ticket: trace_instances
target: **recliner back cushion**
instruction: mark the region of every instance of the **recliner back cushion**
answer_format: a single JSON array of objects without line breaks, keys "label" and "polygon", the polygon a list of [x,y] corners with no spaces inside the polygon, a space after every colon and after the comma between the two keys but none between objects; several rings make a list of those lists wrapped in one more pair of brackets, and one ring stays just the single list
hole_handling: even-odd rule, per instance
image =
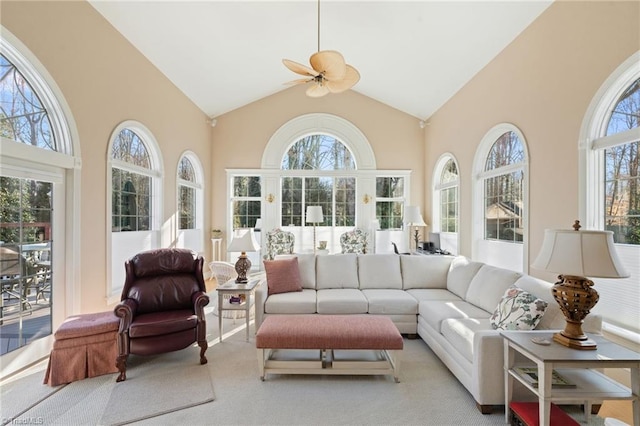
[{"label": "recliner back cushion", "polygon": [[465,298],[467,302],[471,303],[489,312],[493,312],[507,289],[517,281],[523,274],[514,271],[484,264],[478,271],[471,281]]},{"label": "recliner back cushion", "polygon": [[447,277],[451,263],[452,257],[448,256],[432,255],[401,255],[400,258],[403,284],[403,289],[417,289],[438,288],[445,289],[447,286]]},{"label": "recliner back cushion", "polygon": [[360,289],[402,289],[402,279],[399,256],[392,254],[362,254],[358,256],[358,273]]},{"label": "recliner back cushion", "polygon": [[176,273],[194,273],[196,263],[194,255],[192,251],[187,249],[169,249],[165,248],[152,250],[139,253],[132,257],[130,261],[133,267],[136,278],[148,277]]},{"label": "recliner back cushion", "polygon": [[480,262],[475,262],[463,256],[457,256],[451,263],[447,277],[447,289],[461,298],[465,299],[467,291],[472,279],[478,271],[484,264]]},{"label": "recliner back cushion", "polygon": [[198,283],[193,274],[169,274],[162,276],[146,277],[136,280],[130,288],[127,296],[137,302],[138,306],[138,314],[148,313],[160,311],[184,309],[193,309],[192,294],[199,291]]},{"label": "recliner back cushion", "polygon": [[335,255],[321,255],[316,257],[316,289],[330,289],[349,288],[358,289],[357,254],[337,254]]}]

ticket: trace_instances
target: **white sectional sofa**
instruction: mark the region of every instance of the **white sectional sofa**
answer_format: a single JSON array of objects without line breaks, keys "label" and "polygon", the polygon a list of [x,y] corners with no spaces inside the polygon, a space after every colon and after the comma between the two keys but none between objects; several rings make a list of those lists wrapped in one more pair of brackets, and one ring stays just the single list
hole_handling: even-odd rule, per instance
[{"label": "white sectional sofa", "polygon": [[[472,261],[464,257],[381,254],[354,255],[328,255],[298,254],[297,258],[303,290],[268,295],[268,283],[259,287],[256,293],[255,314],[257,329],[265,317],[276,314],[357,314],[384,315],[390,317],[401,333],[411,336],[419,335],[473,396],[482,412],[489,412],[492,405],[504,405],[503,343],[499,333],[490,323],[490,318],[507,289],[514,285],[549,303],[536,329],[564,329],[564,317],[551,294],[552,284],[520,273]],[[599,333],[602,327],[599,316],[590,315],[583,326],[585,332]]]}]

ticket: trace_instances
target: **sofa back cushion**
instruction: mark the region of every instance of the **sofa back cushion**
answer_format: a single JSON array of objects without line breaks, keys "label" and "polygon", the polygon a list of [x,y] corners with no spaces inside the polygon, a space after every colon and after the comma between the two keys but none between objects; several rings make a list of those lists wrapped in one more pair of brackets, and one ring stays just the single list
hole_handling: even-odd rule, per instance
[{"label": "sofa back cushion", "polygon": [[297,257],[298,261],[298,266],[303,290],[304,289],[316,289],[316,255],[312,253],[305,253],[303,254],[282,254],[274,256],[276,260],[288,258]]},{"label": "sofa back cushion", "polygon": [[403,285],[403,289],[417,289],[438,288],[445,289],[447,286],[447,277],[453,257],[449,256],[431,255],[400,255],[400,260]]},{"label": "sofa back cushion", "polygon": [[360,254],[358,257],[358,272],[360,289],[402,289],[402,277],[399,256],[394,254]]},{"label": "sofa back cushion", "polygon": [[517,281],[522,275],[518,272],[484,264],[478,271],[471,281],[466,295],[465,300],[489,312],[493,312],[507,289]]},{"label": "sofa back cushion", "polygon": [[458,256],[452,260],[447,277],[447,289],[458,296],[464,299],[466,297],[467,291],[472,279],[478,271],[484,264],[480,262],[475,262],[463,256]]},{"label": "sofa back cushion", "polygon": [[350,288],[357,289],[359,286],[358,281],[357,258],[357,254],[337,254],[335,255],[321,255],[316,257],[316,290],[327,289]]}]

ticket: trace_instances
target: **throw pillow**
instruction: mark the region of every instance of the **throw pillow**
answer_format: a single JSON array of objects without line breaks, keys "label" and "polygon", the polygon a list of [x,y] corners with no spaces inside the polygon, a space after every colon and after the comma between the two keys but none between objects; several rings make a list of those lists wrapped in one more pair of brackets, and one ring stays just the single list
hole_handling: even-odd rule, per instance
[{"label": "throw pillow", "polygon": [[296,257],[287,259],[271,260],[265,260],[264,263],[266,274],[268,290],[268,295],[281,293],[302,291],[302,279],[299,271],[298,260]]},{"label": "throw pillow", "polygon": [[538,325],[546,309],[548,303],[517,287],[511,286],[506,291],[490,319],[490,323],[494,329],[511,330],[532,330]]}]

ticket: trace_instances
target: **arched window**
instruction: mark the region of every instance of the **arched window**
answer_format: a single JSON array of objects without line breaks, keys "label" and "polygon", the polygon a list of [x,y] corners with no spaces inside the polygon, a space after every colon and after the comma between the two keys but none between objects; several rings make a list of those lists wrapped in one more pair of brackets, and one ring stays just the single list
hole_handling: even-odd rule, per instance
[{"label": "arched window", "polygon": [[79,155],[76,129],[68,124],[72,117],[64,98],[46,69],[22,43],[3,27],[0,38],[0,153],[0,259],[0,276],[3,280],[1,335],[3,339],[0,378],[47,355],[52,332],[68,314],[67,308],[78,309],[73,301],[77,294],[78,277],[66,271],[76,270],[79,260],[77,256],[68,254],[66,247],[72,244],[79,233],[78,219],[79,212],[73,202],[80,195],[75,186],[75,179],[79,174],[80,163],[72,155]]},{"label": "arched window", "polygon": [[457,163],[451,154],[444,154],[438,161],[435,168],[433,180],[434,184],[433,193],[433,230],[440,233],[440,244],[441,248],[455,254],[458,253],[459,200],[459,176]]},{"label": "arched window", "polygon": [[188,152],[183,155],[178,163],[177,174],[177,182],[178,186],[177,197],[178,246],[190,249],[200,253],[204,249],[203,242],[204,211],[203,198],[203,170],[200,162],[195,154],[191,152]]},{"label": "arched window", "polygon": [[640,335],[640,311],[637,304],[640,298],[640,212],[640,70],[637,65],[640,60],[640,52],[637,52],[615,70],[594,96],[583,122],[580,149],[581,183],[581,216],[587,228],[613,231],[615,246],[620,259],[631,276],[624,279],[594,279],[601,299],[593,311],[603,316],[606,331],[627,334],[631,331]]},{"label": "arched window", "polygon": [[113,133],[110,142],[109,168],[111,189],[109,201],[111,217],[111,275],[108,297],[117,298],[124,282],[124,270],[122,266],[126,259],[141,251],[160,247],[161,201],[161,179],[162,175],[160,153],[152,133],[139,123],[130,121],[119,125]]},{"label": "arched window", "polygon": [[[526,223],[527,213],[526,196],[528,175],[526,146],[523,135],[514,125],[503,124],[492,128],[483,139],[476,154],[475,167],[478,178],[475,185],[474,234],[474,258],[493,265],[523,271],[527,270],[527,252],[522,243],[525,239],[527,231]],[[482,228],[478,230],[480,223]]]}]

